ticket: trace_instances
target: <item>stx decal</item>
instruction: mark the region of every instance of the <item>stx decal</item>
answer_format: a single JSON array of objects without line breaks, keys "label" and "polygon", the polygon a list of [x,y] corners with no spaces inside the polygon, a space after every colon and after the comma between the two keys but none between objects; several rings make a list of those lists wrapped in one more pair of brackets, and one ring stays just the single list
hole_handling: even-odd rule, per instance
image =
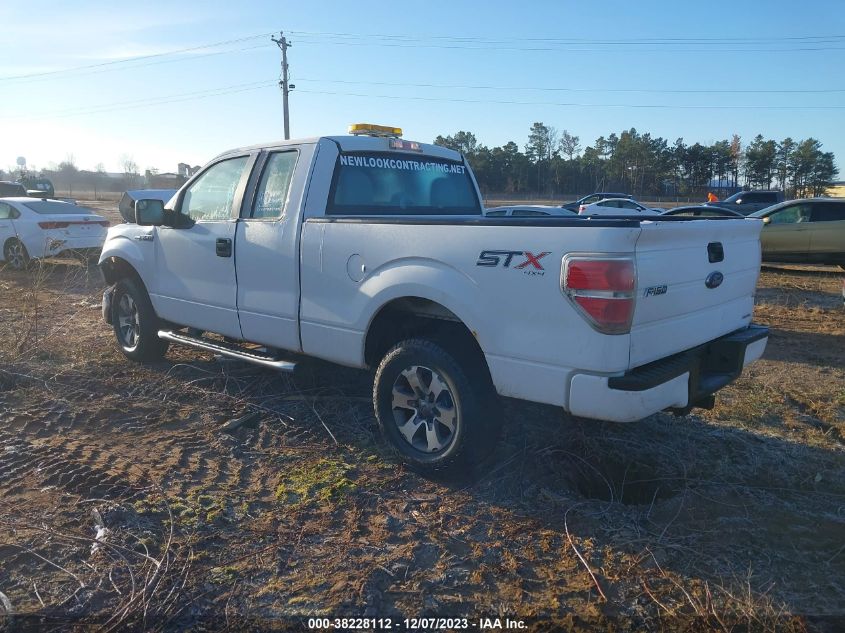
[{"label": "stx decal", "polygon": [[536,254],[526,251],[485,250],[481,252],[476,263],[477,266],[488,267],[496,267],[500,265],[505,268],[510,268],[515,257],[524,257],[525,259],[512,268],[523,270],[524,274],[535,275],[544,275],[544,269],[540,260],[550,254],[550,252],[543,252]]}]

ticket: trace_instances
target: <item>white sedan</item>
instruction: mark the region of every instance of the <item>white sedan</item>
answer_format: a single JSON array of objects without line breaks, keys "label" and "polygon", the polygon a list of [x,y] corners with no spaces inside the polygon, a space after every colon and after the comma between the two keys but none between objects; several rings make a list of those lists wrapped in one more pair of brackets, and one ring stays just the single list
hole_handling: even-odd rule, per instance
[{"label": "white sedan", "polygon": [[26,197],[0,198],[0,243],[2,249],[0,258],[10,267],[17,270],[25,268],[31,259],[54,257],[70,252],[91,257],[99,253],[105,240],[109,222],[106,218],[86,211],[84,207],[64,202]]},{"label": "white sedan", "polygon": [[611,198],[587,205],[581,205],[579,209],[579,215],[612,215],[616,216],[623,215],[629,216],[656,215],[660,215],[660,210],[646,207],[633,200],[625,198]]}]

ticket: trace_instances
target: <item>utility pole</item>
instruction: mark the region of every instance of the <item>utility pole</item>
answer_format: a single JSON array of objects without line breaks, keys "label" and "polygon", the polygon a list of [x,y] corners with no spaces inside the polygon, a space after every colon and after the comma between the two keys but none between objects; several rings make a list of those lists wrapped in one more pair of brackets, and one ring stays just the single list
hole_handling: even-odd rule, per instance
[{"label": "utility pole", "polygon": [[290,90],[294,89],[295,85],[289,84],[287,54],[287,48],[291,46],[281,30],[279,39],[271,37],[271,39],[282,50],[282,65],[281,63],[282,74],[279,83],[283,96],[284,137],[286,141],[290,138],[289,121],[289,107],[288,100]]}]

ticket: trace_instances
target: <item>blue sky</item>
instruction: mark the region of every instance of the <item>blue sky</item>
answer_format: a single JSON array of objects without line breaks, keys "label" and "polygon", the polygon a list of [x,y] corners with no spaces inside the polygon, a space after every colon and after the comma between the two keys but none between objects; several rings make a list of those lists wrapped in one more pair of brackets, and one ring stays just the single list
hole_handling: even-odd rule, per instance
[{"label": "blue sky", "polygon": [[[837,0],[743,2],[571,1],[528,2],[440,0],[419,2],[333,1],[147,2],[120,5],[110,1],[38,2],[38,10],[5,0],[0,5],[4,36],[0,49],[0,165],[7,169],[20,155],[39,168],[73,155],[78,167],[120,170],[121,156],[131,156],[140,167],[174,171],[178,161],[200,164],[227,148],[283,137],[278,51],[267,34],[283,28],[290,39],[292,137],[345,133],[348,123],[365,121],[404,127],[406,138],[430,142],[436,135],[469,130],[490,147],[514,140],[522,147],[534,120],[578,135],[585,146],[600,136],[632,127],[664,138],[709,143],[739,133],[746,142],[758,133],[775,139],[817,137],[845,166],[845,63],[845,12]],[[223,41],[231,43],[174,54],[170,52]]]}]

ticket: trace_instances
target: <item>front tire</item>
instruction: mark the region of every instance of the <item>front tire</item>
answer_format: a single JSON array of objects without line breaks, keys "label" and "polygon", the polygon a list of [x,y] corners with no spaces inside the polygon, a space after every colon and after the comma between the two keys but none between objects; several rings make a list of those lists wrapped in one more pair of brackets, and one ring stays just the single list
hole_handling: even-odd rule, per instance
[{"label": "front tire", "polygon": [[24,270],[29,266],[31,259],[25,246],[21,241],[16,238],[12,238],[6,242],[3,249],[4,259],[9,267],[16,271]]},{"label": "front tire", "polygon": [[497,396],[483,363],[475,362],[469,353],[457,354],[428,339],[409,339],[399,343],[387,352],[376,371],[373,394],[375,412],[382,432],[400,459],[416,470],[431,474],[448,470],[467,469],[479,465],[493,451],[500,429],[500,419],[497,412]]},{"label": "front tire", "polygon": [[158,337],[159,321],[146,291],[137,280],[127,278],[121,280],[116,284],[112,302],[112,323],[117,344],[122,353],[128,358],[135,361],[151,361],[160,360],[166,353],[169,343]]}]

